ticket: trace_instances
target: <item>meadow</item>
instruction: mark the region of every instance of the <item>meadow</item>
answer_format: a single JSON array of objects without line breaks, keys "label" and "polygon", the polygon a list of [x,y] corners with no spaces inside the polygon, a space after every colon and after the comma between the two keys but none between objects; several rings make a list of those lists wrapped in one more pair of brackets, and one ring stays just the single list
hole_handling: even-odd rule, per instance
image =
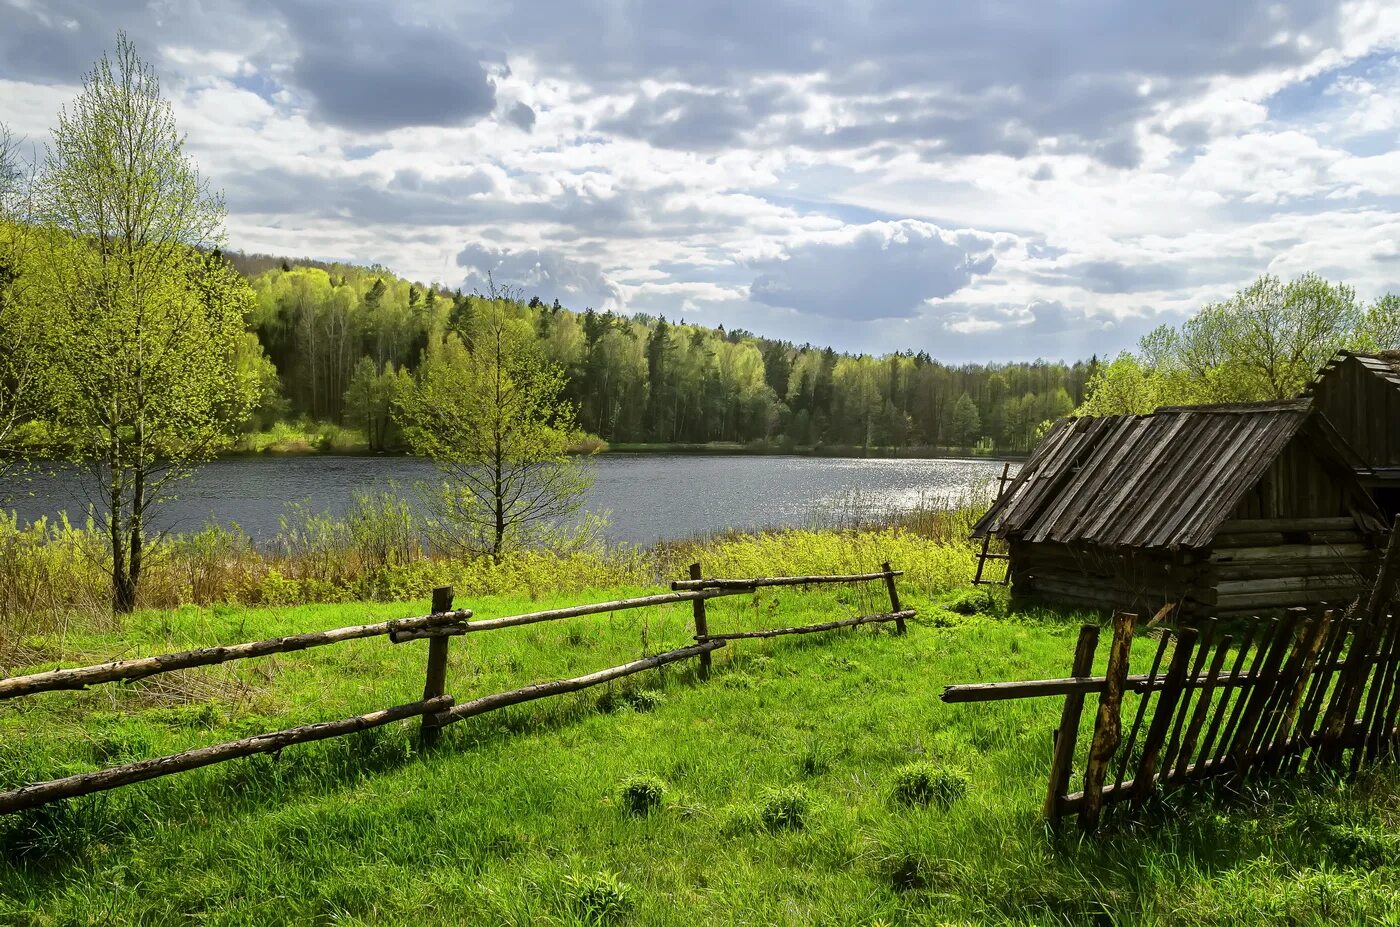
[{"label": "meadow", "polygon": [[[942,543],[943,560],[930,548],[901,581],[901,596],[922,614],[901,638],[887,627],[729,645],[706,683],[686,664],[452,725],[436,749],[420,755],[413,722],[161,779],[0,819],[0,922],[8,924],[783,924],[1399,924],[1400,775],[1381,767],[1348,784],[1306,782],[1203,802],[1181,794],[1160,799],[1145,823],[1116,825],[1094,842],[1047,832],[1039,817],[1058,700],[946,706],[936,697],[945,683],[1063,675],[1080,621],[1093,616],[1008,611],[1003,600],[961,587],[970,550]],[[0,783],[5,786],[414,700],[421,692],[426,644],[372,640],[8,703],[0,711]],[[693,630],[684,604],[455,638],[447,689],[459,699],[608,666],[686,643]],[[31,665],[157,652],[424,613],[425,600],[281,606],[210,605],[142,611],[119,626],[79,622],[26,639]],[[772,573],[915,556],[927,537],[817,531],[711,540],[699,554],[741,576],[761,561]],[[879,609],[884,589],[777,590],[710,602],[711,631],[790,625]],[[649,583],[572,588],[560,572],[530,595],[459,591],[457,602],[483,618],[655,590]]]}]

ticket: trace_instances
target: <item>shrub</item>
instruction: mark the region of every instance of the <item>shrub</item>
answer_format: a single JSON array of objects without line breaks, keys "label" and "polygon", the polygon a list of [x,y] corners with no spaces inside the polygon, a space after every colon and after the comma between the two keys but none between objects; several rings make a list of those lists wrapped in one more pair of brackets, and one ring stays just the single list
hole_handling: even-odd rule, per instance
[{"label": "shrub", "polygon": [[1340,824],[1327,827],[1324,840],[1332,854],[1341,861],[1355,865],[1370,866],[1387,865],[1400,854],[1400,835],[1388,833],[1361,826]]},{"label": "shrub", "polygon": [[935,767],[926,763],[908,764],[896,771],[892,795],[895,804],[907,807],[936,805],[941,808],[947,808],[967,794],[969,783],[967,777],[960,772],[945,768]]},{"label": "shrub", "polygon": [[635,777],[625,781],[621,789],[621,805],[625,813],[638,817],[643,817],[660,808],[663,802],[666,790],[664,784],[655,779],[644,777]]},{"label": "shrub", "polygon": [[758,817],[763,826],[770,831],[803,829],[806,825],[812,802],[807,792],[799,787],[788,787],[770,790],[760,797],[758,808]]},{"label": "shrub", "polygon": [[593,923],[602,924],[611,923],[624,917],[632,911],[635,905],[629,888],[615,873],[600,872],[589,875],[567,875],[564,880],[565,897],[571,910],[578,916]]},{"label": "shrub", "polygon": [[1004,603],[1001,596],[995,593],[991,587],[979,586],[963,590],[948,599],[944,604],[944,608],[957,614],[965,616],[980,615],[1001,615],[1004,611]]}]

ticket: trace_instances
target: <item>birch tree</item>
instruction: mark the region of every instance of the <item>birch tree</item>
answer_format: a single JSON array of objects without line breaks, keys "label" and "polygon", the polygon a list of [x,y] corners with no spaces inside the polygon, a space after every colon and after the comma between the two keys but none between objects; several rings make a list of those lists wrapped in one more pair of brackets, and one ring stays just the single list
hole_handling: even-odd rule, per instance
[{"label": "birch tree", "polygon": [[399,397],[400,420],[407,443],[418,453],[433,458],[447,480],[428,497],[436,545],[499,559],[507,547],[523,545],[577,511],[593,476],[584,462],[567,452],[579,438],[573,405],[563,398],[564,370],[542,357],[528,322],[514,317],[503,302],[477,300],[473,308],[469,351],[453,333],[426,358],[415,386]]},{"label": "birch tree", "polygon": [[32,223],[32,179],[23,159],[21,141],[0,123],[0,477],[12,477],[32,447],[32,440],[27,440],[24,431],[41,417],[45,403],[44,352],[47,340],[38,289],[35,285],[35,250],[43,235]]},{"label": "birch tree", "polygon": [[113,57],[103,56],[85,78],[77,100],[61,112],[36,188],[39,218],[62,235],[44,264],[52,301],[48,319],[54,342],[49,373],[55,388],[53,419],[71,456],[91,469],[100,521],[109,544],[113,610],[122,614],[135,608],[143,564],[160,536],[151,534],[151,513],[170,496],[173,485],[227,442],[250,413],[258,388],[235,358],[253,296],[246,284],[213,250],[222,243],[224,207],[185,152],[169,103],[162,98],[158,78],[122,34]]}]

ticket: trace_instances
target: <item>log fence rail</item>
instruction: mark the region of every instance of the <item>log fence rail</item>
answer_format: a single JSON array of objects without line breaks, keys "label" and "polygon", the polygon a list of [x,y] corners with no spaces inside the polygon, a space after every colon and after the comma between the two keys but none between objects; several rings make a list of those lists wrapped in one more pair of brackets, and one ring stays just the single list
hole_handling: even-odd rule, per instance
[{"label": "log fence rail", "polygon": [[[894,620],[900,634],[916,610],[901,609],[894,578],[902,574],[885,563],[879,573],[738,579],[705,579],[698,563],[689,568],[690,579],[675,582],[670,592],[474,621],[471,609],[454,609],[452,587],[434,588],[430,615],[74,668],[65,668],[0,679],[0,701],[50,691],[73,691],[108,682],[131,682],[164,673],[381,636],[396,644],[425,639],[429,642],[422,700],[339,720],[321,722],[48,781],[28,783],[0,793],[0,814],[14,813],[59,800],[80,796],[262,753],[275,753],[288,746],[336,737],[416,717],[420,719],[419,745],[426,749],[437,745],[442,728],[461,720],[530,701],[565,694],[693,658],[698,660],[697,678],[708,680],[712,653],[734,640],[822,632]],[[542,682],[457,703],[448,693],[449,648],[454,637],[545,622],[686,602],[692,603],[695,633],[693,644],[573,678]],[[705,602],[715,598],[753,594],[759,588],[870,582],[885,583],[891,611],[800,627],[710,634]]]},{"label": "log fence rail", "polygon": [[[1296,774],[1304,769],[1354,775],[1364,763],[1400,755],[1400,610],[1395,595],[1400,572],[1400,525],[1397,521],[1371,592],[1348,608],[1292,609],[1281,618],[1226,625],[1217,619],[1161,631],[1148,674],[1128,673],[1137,615],[1119,612],[1111,620],[1112,640],[1103,675],[1091,675],[1101,631],[1095,624],[1081,627],[1069,678],[948,686],[942,695],[944,702],[965,703],[1064,696],[1060,723],[1053,733],[1051,766],[1044,815],[1053,827],[1075,814],[1084,833],[1096,831],[1105,808],[1125,805],[1134,814],[1157,792],[1212,778],[1236,787],[1248,781]],[[1085,697],[1098,695],[1097,709],[1087,746],[1080,739]],[[1134,717],[1125,738],[1122,708],[1126,692],[1138,695]],[[1077,768],[1082,788],[1069,791]]]}]

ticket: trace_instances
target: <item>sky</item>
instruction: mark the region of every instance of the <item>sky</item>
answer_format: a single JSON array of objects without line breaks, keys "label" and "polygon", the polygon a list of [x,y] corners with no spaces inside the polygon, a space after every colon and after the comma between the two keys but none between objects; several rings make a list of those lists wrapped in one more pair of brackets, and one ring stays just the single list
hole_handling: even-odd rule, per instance
[{"label": "sky", "polygon": [[525,3],[238,0],[0,0],[0,120],[40,148],[86,72],[123,29],[157,70],[194,160],[227,199],[229,246],[249,252],[382,264],[415,280],[484,291],[486,276],[572,308],[642,312],[858,352],[921,351],[950,362],[1085,358],[1131,348],[1143,332],[1229,295],[1261,274],[1317,273],[1353,286],[1363,301],[1400,289],[1400,3],[1216,0],[930,2],[926,0],[689,0],[535,0]]}]

